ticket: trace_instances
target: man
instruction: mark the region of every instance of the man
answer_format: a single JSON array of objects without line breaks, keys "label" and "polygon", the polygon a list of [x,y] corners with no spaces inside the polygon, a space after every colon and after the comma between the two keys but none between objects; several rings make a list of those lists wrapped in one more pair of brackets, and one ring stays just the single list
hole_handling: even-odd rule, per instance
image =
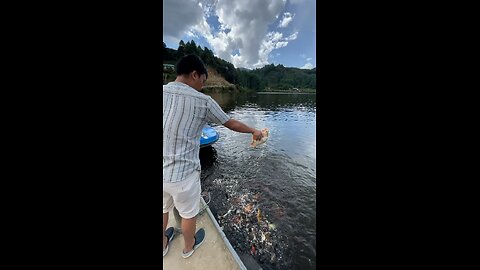
[{"label": "man", "polygon": [[200,145],[200,138],[203,128],[207,122],[214,122],[222,125],[236,132],[253,134],[254,140],[259,140],[263,137],[261,131],[250,127],[243,123],[229,117],[211,97],[200,92],[208,76],[207,70],[202,60],[197,55],[188,55],[180,59],[176,66],[176,72],[177,76],[175,81],[163,86],[163,257],[167,254],[169,245],[175,235],[173,227],[166,229],[168,222],[168,213],[175,207],[182,218],[181,226],[184,239],[184,247],[182,253],[182,258],[189,258],[202,243],[205,237],[205,231],[201,228],[196,234],[196,216],[199,211],[199,205],[201,193],[200,176],[201,169],[199,157]]}]

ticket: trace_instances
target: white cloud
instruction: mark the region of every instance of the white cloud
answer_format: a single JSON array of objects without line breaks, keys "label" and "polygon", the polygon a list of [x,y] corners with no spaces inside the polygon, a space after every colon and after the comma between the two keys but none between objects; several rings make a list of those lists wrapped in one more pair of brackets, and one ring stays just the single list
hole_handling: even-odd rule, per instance
[{"label": "white cloud", "polygon": [[293,40],[297,39],[298,35],[298,32],[296,32],[294,33],[285,39],[289,40]]},{"label": "white cloud", "polygon": [[188,30],[185,34],[189,37],[199,38],[198,37],[196,33],[191,31],[192,30]]},{"label": "white cloud", "polygon": [[213,48],[216,55],[221,58],[233,63],[237,67],[242,67],[251,68],[268,64],[268,56],[271,51],[285,46],[288,44],[281,33],[277,32],[272,33],[268,33],[268,26],[273,23],[285,6],[286,0],[276,1],[259,1],[255,0],[235,1],[218,0],[215,6],[216,15],[220,24],[220,29],[217,33],[213,32],[206,22],[202,22],[202,26],[199,30]]},{"label": "white cloud", "polygon": [[[269,1],[247,0],[239,1],[217,0],[164,0],[164,37],[174,37],[180,40],[184,35],[191,36],[202,36],[209,43],[216,56],[232,63],[236,67],[255,68],[269,64],[268,59],[272,51],[287,46],[290,41],[297,39],[298,31],[285,38],[281,32],[268,32],[269,26],[273,26],[283,11],[287,0],[273,0]],[[216,16],[220,25],[217,30],[206,22],[209,16]],[[287,26],[295,16],[285,11],[281,25]]]},{"label": "white cloud", "polygon": [[217,0],[202,0],[202,5],[203,11],[205,15],[207,18],[213,15],[215,15],[215,4]]},{"label": "white cloud", "polygon": [[168,37],[172,37],[180,39],[186,31],[188,31],[192,26],[197,24],[201,22],[203,17],[203,10],[198,6],[198,1],[194,0],[163,0],[163,35]]},{"label": "white cloud", "polygon": [[303,69],[311,69],[315,67],[310,63],[307,63],[302,67],[300,68]]},{"label": "white cloud", "polygon": [[309,62],[314,58],[310,57],[307,57],[307,55],[302,53],[302,54],[299,55],[300,57],[304,59],[308,62]]},{"label": "white cloud", "polygon": [[288,12],[286,12],[285,11],[284,16],[282,20],[279,24],[278,27],[283,28],[287,27],[289,23],[293,20],[294,17],[295,16]]},{"label": "white cloud", "polygon": [[[252,68],[259,68],[264,66],[265,65],[269,64],[268,59],[268,58],[270,54],[273,50],[278,49],[284,47],[288,45],[288,43],[287,39],[283,38],[283,34],[279,32],[269,32],[266,36],[266,37],[263,41],[260,47],[259,56],[259,58],[257,62],[253,64]],[[276,54],[279,55],[281,54]]]},{"label": "white cloud", "polygon": [[275,44],[275,49],[281,48],[287,46],[288,44],[288,42],[282,41],[283,42],[279,42]]}]

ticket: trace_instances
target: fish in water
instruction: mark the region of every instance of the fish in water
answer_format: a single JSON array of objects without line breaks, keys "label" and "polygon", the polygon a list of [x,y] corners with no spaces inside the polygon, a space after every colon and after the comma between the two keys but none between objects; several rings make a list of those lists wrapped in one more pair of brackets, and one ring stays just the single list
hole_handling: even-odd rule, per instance
[{"label": "fish in water", "polygon": [[272,223],[271,222],[268,226],[270,230],[275,230],[276,229],[276,225]]},{"label": "fish in water", "polygon": [[269,136],[269,130],[268,128],[264,128],[261,130],[262,134],[262,138],[259,140],[254,140],[253,135],[252,136],[252,141],[250,145],[251,147],[255,147],[266,142]]},{"label": "fish in water", "polygon": [[264,231],[260,231],[261,237],[261,242],[264,242],[266,239],[266,235],[262,232]]},{"label": "fish in water", "polygon": [[253,209],[253,205],[250,203],[249,203],[244,207],[244,211],[248,214],[251,213]]},{"label": "fish in water", "polygon": [[258,223],[260,223],[261,219],[261,213],[260,208],[258,208],[257,215]]}]

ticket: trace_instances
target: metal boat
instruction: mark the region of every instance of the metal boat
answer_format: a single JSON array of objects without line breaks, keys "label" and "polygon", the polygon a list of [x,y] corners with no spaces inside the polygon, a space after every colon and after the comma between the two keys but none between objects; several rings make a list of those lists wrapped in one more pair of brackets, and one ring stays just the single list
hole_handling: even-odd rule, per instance
[{"label": "metal boat", "polygon": [[184,246],[183,236],[181,230],[180,217],[175,209],[169,212],[169,216],[168,227],[174,226],[175,230],[175,236],[169,248],[169,252],[163,259],[163,269],[181,269],[198,270],[211,269],[234,270],[247,270],[245,265],[226,237],[222,229],[217,222],[204,199],[200,199],[200,212],[197,216],[197,230],[202,227],[206,233],[204,242],[200,248],[190,257],[186,259],[181,258],[181,252]]}]

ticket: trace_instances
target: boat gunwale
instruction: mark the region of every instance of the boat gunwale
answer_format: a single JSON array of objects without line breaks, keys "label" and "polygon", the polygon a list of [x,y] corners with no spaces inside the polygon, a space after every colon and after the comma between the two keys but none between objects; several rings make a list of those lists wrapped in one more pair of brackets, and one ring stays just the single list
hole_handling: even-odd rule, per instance
[{"label": "boat gunwale", "polygon": [[206,206],[206,211],[218,233],[219,233],[222,239],[236,262],[242,270],[247,270],[246,266],[244,264],[231,244],[223,231],[214,217],[209,207],[205,202],[202,196],[201,199],[202,204]]}]

